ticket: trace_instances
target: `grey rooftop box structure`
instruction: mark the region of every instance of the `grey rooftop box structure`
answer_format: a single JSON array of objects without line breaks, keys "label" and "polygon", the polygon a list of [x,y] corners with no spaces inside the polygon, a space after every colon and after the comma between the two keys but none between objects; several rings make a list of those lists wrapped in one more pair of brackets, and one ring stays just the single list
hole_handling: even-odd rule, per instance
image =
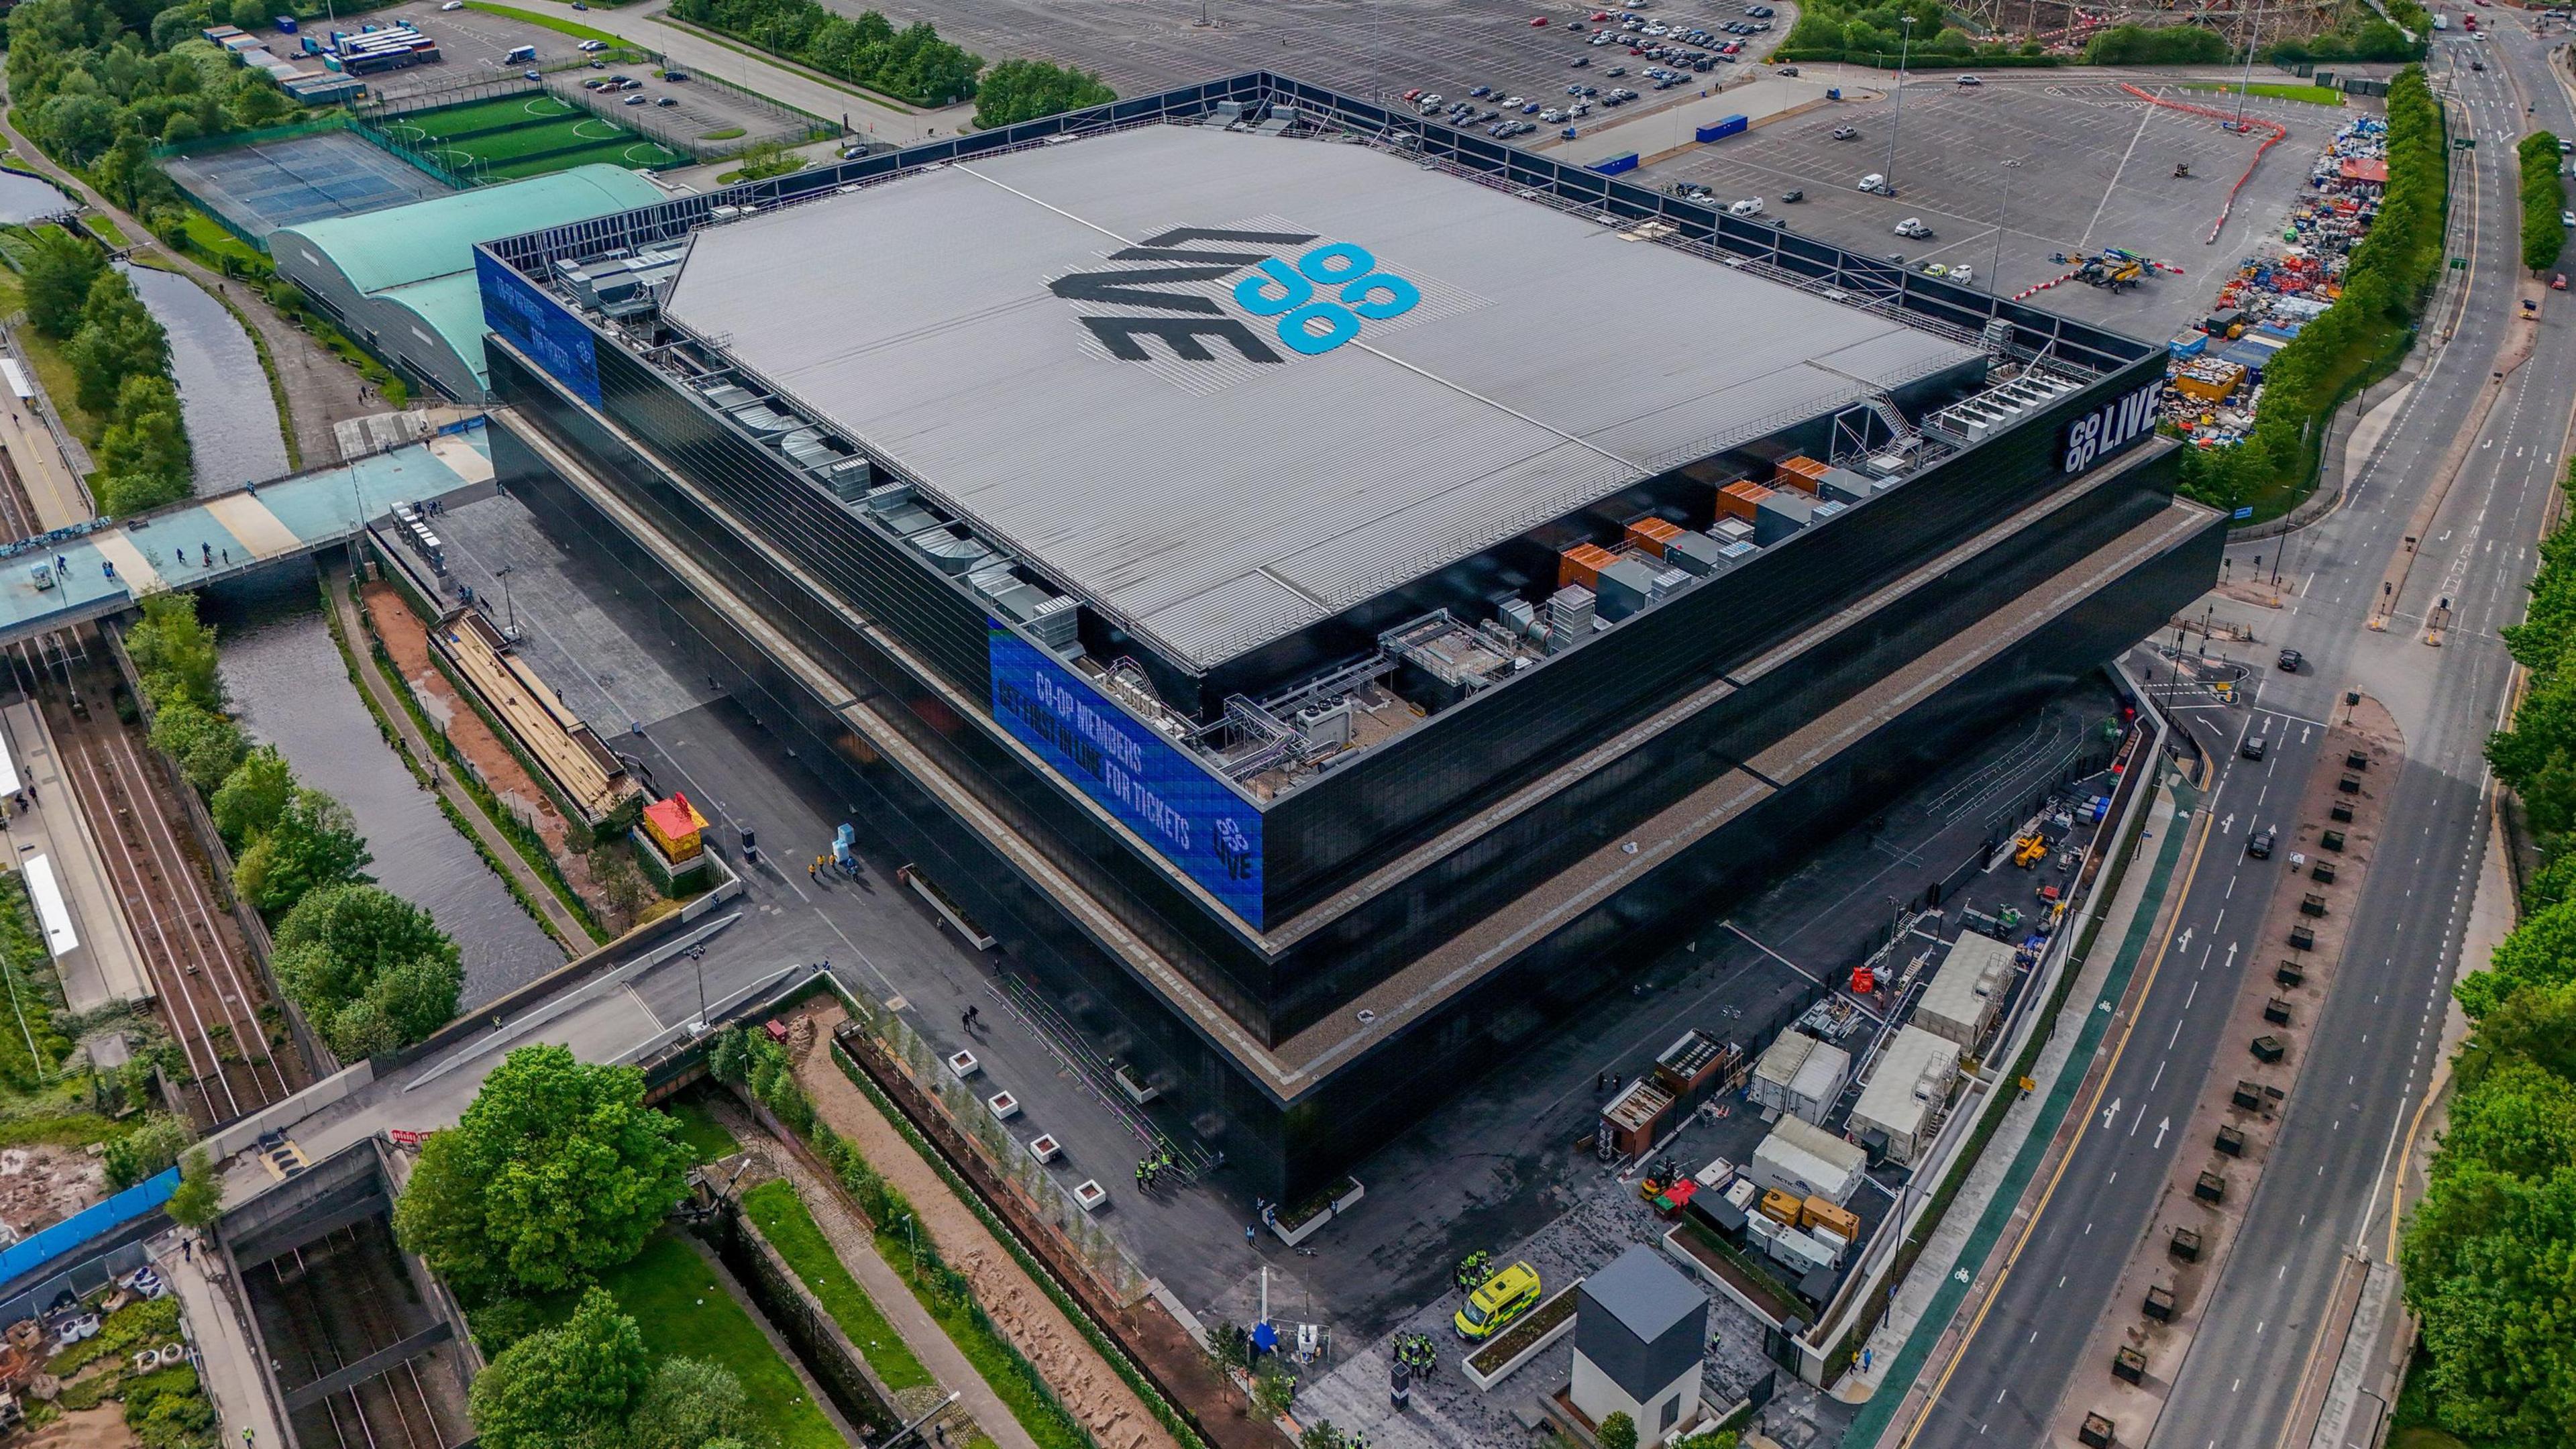
[{"label": "grey rooftop box structure", "polygon": [[1638,1428],[1640,1444],[1660,1443],[1672,1431],[1695,1418],[1699,1403],[1700,1366],[1707,1335],[1709,1302],[1703,1292],[1659,1251],[1639,1243],[1579,1285],[1571,1398],[1577,1408],[1596,1424],[1615,1411],[1629,1414]]}]

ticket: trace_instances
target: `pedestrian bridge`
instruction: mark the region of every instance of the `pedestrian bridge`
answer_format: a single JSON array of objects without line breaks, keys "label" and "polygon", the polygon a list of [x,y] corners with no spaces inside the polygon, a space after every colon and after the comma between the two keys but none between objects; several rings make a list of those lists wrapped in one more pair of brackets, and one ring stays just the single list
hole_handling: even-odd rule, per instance
[{"label": "pedestrian bridge", "polygon": [[438,436],[340,464],[191,500],[118,522],[103,520],[0,546],[0,646],[119,613],[152,594],[224,581],[343,542],[401,502],[437,499],[489,481],[494,474],[480,417]]}]

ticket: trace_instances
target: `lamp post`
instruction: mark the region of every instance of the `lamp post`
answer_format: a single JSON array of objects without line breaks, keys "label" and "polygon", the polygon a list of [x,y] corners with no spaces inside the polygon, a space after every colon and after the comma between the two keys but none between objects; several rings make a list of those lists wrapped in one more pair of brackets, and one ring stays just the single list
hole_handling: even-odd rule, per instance
[{"label": "lamp post", "polygon": [[1900,53],[1900,63],[1895,89],[1887,163],[1883,169],[1890,193],[1894,192],[1895,163],[1901,126],[1902,96],[1910,54],[1910,39],[1914,16],[1902,16],[1903,34]]},{"label": "lamp post", "polygon": [[515,642],[518,635],[509,581],[513,570],[511,566],[504,565],[495,570],[495,576],[501,583],[504,590],[508,632],[507,636]]},{"label": "lamp post", "polygon": [[2001,245],[2008,218],[2010,187],[2013,174],[2022,164],[2022,158],[2008,158],[1999,163],[2004,170],[2004,189],[1986,283],[1996,300],[1998,312],[2003,298],[2000,288],[1999,270]]},{"label": "lamp post", "polygon": [[2245,127],[2245,110],[2250,91],[2251,73],[2262,15],[2262,5],[2258,0],[2249,28],[2242,79],[2240,83],[2238,104],[2234,128],[2241,133]]}]

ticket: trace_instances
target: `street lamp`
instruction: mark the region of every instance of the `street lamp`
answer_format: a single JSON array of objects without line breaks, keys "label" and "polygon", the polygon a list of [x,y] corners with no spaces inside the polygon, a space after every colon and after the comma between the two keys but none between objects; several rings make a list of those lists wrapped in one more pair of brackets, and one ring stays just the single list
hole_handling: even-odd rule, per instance
[{"label": "street lamp", "polygon": [[1894,191],[1895,162],[1901,125],[1902,95],[1910,53],[1910,39],[1914,16],[1906,15],[1901,18],[1904,29],[1900,53],[1900,63],[1895,89],[1887,163],[1883,169],[1890,192]]},{"label": "street lamp", "polygon": [[515,642],[518,636],[514,605],[512,601],[509,580],[513,570],[511,566],[503,565],[495,570],[495,576],[503,586],[505,598],[505,609],[507,616],[507,636]]},{"label": "street lamp", "polygon": [[2245,128],[2245,110],[2247,100],[2250,94],[2251,72],[2262,14],[2262,3],[2258,0],[2250,23],[2245,58],[2243,77],[2240,83],[2235,129],[2241,133]]},{"label": "street lamp", "polygon": [[1999,310],[2003,298],[2000,288],[1999,270],[2001,245],[2008,220],[2010,186],[2013,174],[2023,163],[2021,158],[2009,158],[1998,163],[2004,170],[2004,185],[2002,201],[1999,211],[1994,245],[1988,270],[1987,283]]}]

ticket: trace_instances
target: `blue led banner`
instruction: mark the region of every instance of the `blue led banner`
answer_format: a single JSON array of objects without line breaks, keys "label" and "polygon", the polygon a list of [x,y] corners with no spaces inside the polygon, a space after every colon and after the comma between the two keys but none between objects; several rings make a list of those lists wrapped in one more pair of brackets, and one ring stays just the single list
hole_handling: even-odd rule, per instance
[{"label": "blue led banner", "polygon": [[485,323],[594,408],[602,405],[593,334],[562,306],[545,296],[522,276],[479,249],[476,254],[477,274]]},{"label": "blue led banner", "polygon": [[1003,727],[1256,929],[1263,925],[1262,820],[1259,812],[1165,738],[1103,697],[1091,684],[1002,625],[988,620],[992,711]]}]

